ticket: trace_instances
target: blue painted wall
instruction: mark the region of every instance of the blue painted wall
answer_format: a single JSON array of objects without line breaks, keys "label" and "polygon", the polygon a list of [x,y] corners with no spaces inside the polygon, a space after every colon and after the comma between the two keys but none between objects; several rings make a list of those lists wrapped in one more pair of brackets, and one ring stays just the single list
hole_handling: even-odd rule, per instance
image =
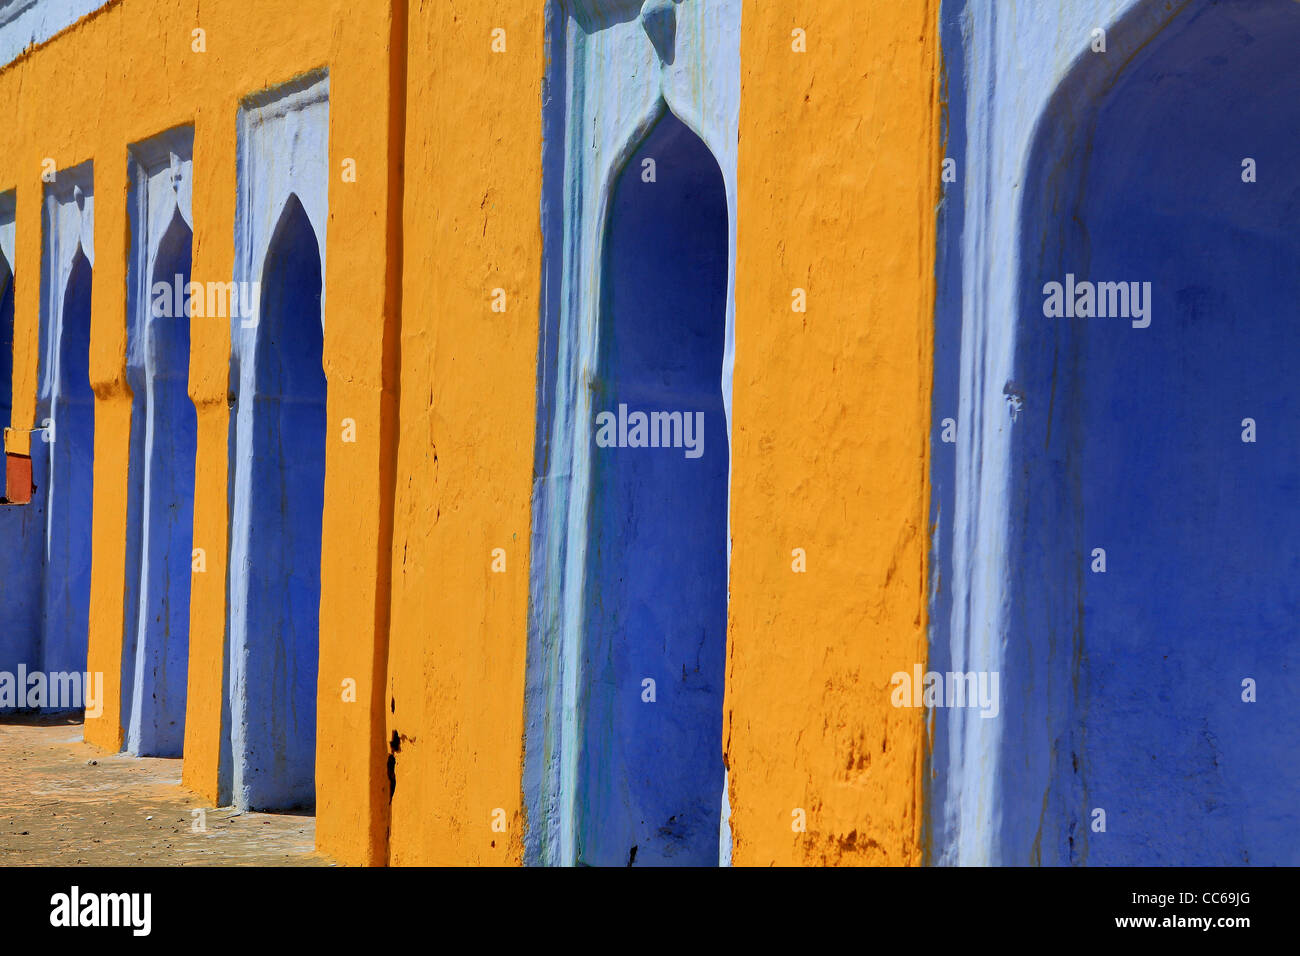
[{"label": "blue painted wall", "polygon": [[313,805],[320,584],[321,520],[324,499],[326,382],[322,364],[323,336],[321,321],[322,264],[314,231],[297,196],[290,196],[273,236],[263,272],[253,393],[242,400],[254,402],[250,553],[255,557],[249,571],[245,731],[247,743],[242,759],[241,783],[248,805],[259,809]]},{"label": "blue painted wall", "polygon": [[[544,250],[534,483],[524,775],[528,819],[524,860],[531,864],[571,865],[589,858],[600,839],[602,858],[624,865],[637,844],[637,863],[664,859],[673,845],[675,860],[703,861],[703,818],[709,819],[709,863],[725,857],[729,838],[721,819],[723,782],[701,781],[700,792],[713,791],[713,806],[686,823],[666,801],[635,809],[646,787],[644,772],[621,778],[622,764],[594,759],[606,742],[588,739],[586,730],[605,720],[604,741],[617,739],[610,687],[599,688],[586,673],[593,658],[621,681],[647,661],[648,651],[630,642],[616,653],[593,647],[592,633],[608,644],[608,624],[593,632],[590,573],[601,574],[587,552],[615,522],[641,519],[617,511],[637,503],[619,470],[598,475],[595,448],[593,420],[614,387],[609,354],[601,345],[611,324],[608,254],[625,214],[613,214],[615,190],[641,176],[640,159],[650,131],[667,111],[702,140],[720,177],[727,218],[721,311],[722,349],[708,385],[721,395],[722,422],[707,421],[705,462],[728,436],[734,341],[733,307],[736,155],[738,144],[740,4],[737,0],[683,0],[672,4],[634,0],[555,0],[547,5],[548,68],[543,91],[543,189],[541,215]],[[589,800],[606,800],[615,789],[628,798],[606,833],[587,832],[594,815]],[[693,548],[712,549],[708,523],[676,544],[678,558]],[[648,263],[674,270],[668,251],[645,248]],[[639,211],[662,224],[645,228],[666,235],[669,209]],[[652,374],[653,362],[639,368],[629,353],[626,369],[630,381]],[[621,706],[665,707],[640,703],[640,673]],[[611,566],[638,560],[637,551],[610,551]],[[678,653],[671,634],[656,635],[667,659]],[[617,744],[649,753],[661,744],[649,740]],[[723,501],[721,542],[725,574],[727,508]],[[652,282],[654,299],[663,299],[671,282]],[[624,761],[629,754],[611,751],[611,760]],[[646,529],[645,548],[659,532]],[[685,724],[670,734],[694,734]],[[637,455],[647,449],[627,449],[618,454]]]},{"label": "blue painted wall", "polygon": [[133,393],[130,459],[128,469],[128,511],[123,632],[121,720],[126,751],[139,755],[180,756],[183,745],[187,683],[196,416],[187,393],[189,350],[188,286],[192,251],[192,127],[180,126],[129,147],[127,205],[131,237],[127,278],[127,377]]},{"label": "blue painted wall", "polygon": [[[41,594],[40,587],[41,562],[44,533],[44,508],[41,498],[42,489],[38,489],[31,504],[20,506],[0,507],[0,604],[4,608],[4,619],[0,626],[0,670],[16,674],[19,663],[29,670],[39,668]],[[7,425],[11,422],[13,337],[15,279],[4,256],[0,253],[0,424]]]},{"label": "blue painted wall", "polygon": [[[936,292],[930,446],[930,500],[929,670],[947,673],[952,665],[951,631],[953,590],[952,556],[956,487],[957,441],[944,441],[945,422],[951,421],[954,437],[959,410],[962,298],[961,239],[965,222],[966,185],[969,169],[966,142],[967,77],[962,32],[966,21],[964,4],[941,4],[940,32],[943,159],[954,161],[952,182],[942,178],[944,166],[941,162],[941,199],[936,212]],[[948,806],[950,727],[948,714],[931,712],[928,719],[929,749],[924,785],[926,792],[922,839],[927,862],[936,862],[949,838]]]},{"label": "blue painted wall", "polygon": [[0,0],[0,66],[8,64],[30,46],[44,42],[90,13],[106,5],[107,0]]},{"label": "blue painted wall", "polygon": [[8,263],[0,253],[0,413],[7,424],[10,420],[12,401],[13,342],[14,330],[14,285],[12,272]]},{"label": "blue painted wall", "polygon": [[142,307],[140,300],[145,295],[132,280],[147,268],[147,251],[140,240],[132,243],[129,253],[128,276],[128,316],[126,374],[132,397],[127,493],[127,522],[126,527],[123,618],[123,643],[121,665],[120,723],[126,734],[124,745],[128,752],[139,752],[131,749],[130,730],[136,703],[135,684],[141,584],[140,575],[143,545],[148,386],[149,373],[145,363],[144,328],[138,316],[142,308],[148,309],[147,300]]},{"label": "blue painted wall", "polygon": [[286,809],[314,806],[321,539],[325,464],[325,376],[322,362],[326,223],[328,216],[328,76],[320,71],[244,99],[239,115],[238,180],[240,192],[236,212],[234,282],[258,299],[231,316],[229,527],[227,650],[219,790],[241,808]]},{"label": "blue painted wall", "polygon": [[49,454],[46,561],[44,597],[43,667],[48,672],[82,672],[86,668],[91,557],[94,416],[94,396],[89,381],[89,356],[92,268],[84,250],[78,245],[62,297],[55,351],[57,359],[50,415],[54,425],[54,440],[48,443]]},{"label": "blue painted wall", "polygon": [[[1007,702],[1009,728],[1051,727],[1009,737],[1001,782],[1002,841],[1012,862],[1115,864],[1295,864],[1300,861],[1300,764],[1300,647],[1293,630],[1300,610],[1300,401],[1288,363],[1300,344],[1293,311],[1300,298],[1300,187],[1293,161],[1300,143],[1300,6],[1286,0],[1193,3],[1159,32],[1121,72],[1098,82],[1099,64],[1085,55],[1049,106],[1030,157],[1025,185],[1016,386],[1028,397],[1013,466],[1011,625],[1002,687],[1036,687],[1038,698]],[[1042,286],[1068,272],[1081,279],[1150,281],[1154,295],[1149,329],[1119,318],[1045,318]],[[1243,703],[1241,681],[1248,676],[1259,682],[1259,703]],[[1242,418],[1258,421],[1259,442],[1242,443]],[[1242,182],[1242,158],[1258,161],[1259,182]],[[1092,548],[1106,548],[1107,572],[1092,572]],[[1092,829],[1094,807],[1106,810],[1106,832]],[[1034,783],[1045,774],[1052,779],[1046,794]]]},{"label": "blue painted wall", "polygon": [[[614,189],[603,259],[600,372],[592,403],[597,410],[664,411],[704,415],[703,455],[689,459],[684,448],[594,448],[583,694],[583,748],[580,766],[578,861],[593,864],[716,864],[722,784],[721,735],[726,630],[728,449],[721,388],[728,266],[728,217],[724,184],[717,162],[700,139],[669,112],[657,123],[627,163]],[[643,182],[643,160],[654,159],[656,182]],[[643,681],[654,679],[656,701],[643,701]]]},{"label": "blue painted wall", "polygon": [[[145,327],[145,379],[143,396],[136,394],[136,406],[143,404],[141,458],[132,460],[132,487],[139,486],[140,545],[138,601],[132,646],[135,659],[130,687],[131,713],[126,726],[128,751],[139,754],[180,757],[183,746],[188,664],[188,641],[196,419],[187,391],[189,355],[189,319],[184,316],[149,315]],[[192,233],[178,208],[159,243],[150,284],[187,285],[190,279]]]}]

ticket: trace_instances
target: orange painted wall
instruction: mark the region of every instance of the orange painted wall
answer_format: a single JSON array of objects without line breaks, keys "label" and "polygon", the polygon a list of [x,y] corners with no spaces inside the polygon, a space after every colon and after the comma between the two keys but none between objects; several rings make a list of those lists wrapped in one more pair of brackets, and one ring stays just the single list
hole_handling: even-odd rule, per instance
[{"label": "orange painted wall", "polygon": [[[396,786],[392,802],[391,863],[516,864],[522,853],[521,776],[530,522],[541,260],[541,82],[544,71],[543,3],[482,0],[473,4],[412,4],[409,36],[400,425],[392,564],[392,615],[386,713]],[[506,292],[506,312],[491,312],[492,289]],[[492,53],[491,32],[505,29],[506,52]],[[492,550],[505,549],[506,572],[492,572]],[[496,810],[506,829],[492,830]]]},{"label": "orange painted wall", "polygon": [[[743,8],[738,217],[728,684],[724,720],[735,864],[919,864],[924,730],[920,711],[890,707],[890,674],[926,661],[927,484],[934,285],[934,210],[939,195],[936,2],[788,5],[749,0]],[[792,288],[807,290],[807,314],[792,313]],[[807,551],[807,573],[792,572],[794,548]],[[793,29],[806,30],[807,53],[792,52]],[[806,833],[792,831],[794,809],[806,811]]]},{"label": "orange painted wall", "polygon": [[[390,44],[404,17],[404,4],[395,26],[389,3],[259,1],[255,4],[117,0],[0,71],[0,109],[5,117],[5,149],[0,152],[0,189],[18,188],[13,427],[31,428],[38,380],[41,160],[51,156],[59,169],[94,159],[96,253],[92,304],[91,379],[97,396],[89,669],[105,673],[104,716],[86,721],[86,740],[112,751],[121,747],[119,715],[130,394],[125,377],[125,302],[127,145],[179,124],[194,123],[194,281],[230,281],[232,271],[236,177],[236,116],[240,99],[323,65],[330,69],[330,191],[325,354],[331,425],[355,419],[357,443],[329,443],[323,540],[318,842],[322,849],[349,863],[382,861],[386,805],[380,707],[386,598],[390,516],[384,502],[392,480],[398,289],[396,225],[401,193],[393,187],[401,150],[393,149],[394,118],[401,115],[401,85],[394,100]],[[216,802],[224,659],[229,321],[192,319],[190,393],[199,412],[194,546],[206,550],[207,572],[193,576],[184,782]],[[344,184],[338,174],[344,157],[356,159],[357,182]],[[357,680],[357,702],[343,704],[340,688],[345,676]],[[203,29],[206,52],[194,52],[192,30]],[[25,451],[28,436],[15,432],[9,449]]]}]

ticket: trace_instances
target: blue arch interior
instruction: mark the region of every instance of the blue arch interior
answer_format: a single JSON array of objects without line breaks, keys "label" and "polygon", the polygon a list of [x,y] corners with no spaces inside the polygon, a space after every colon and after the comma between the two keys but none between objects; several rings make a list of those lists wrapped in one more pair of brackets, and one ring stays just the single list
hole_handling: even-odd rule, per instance
[{"label": "blue arch interior", "polygon": [[[1300,613],[1300,397],[1290,362],[1300,345],[1294,306],[1300,299],[1300,180],[1293,171],[1300,148],[1300,6],[1287,0],[1195,2],[1159,34],[1097,99],[1057,94],[1028,167],[1021,245],[1024,268],[1016,383],[1026,396],[1015,467],[1013,626],[1003,683],[1009,739],[1001,788],[1002,838],[1009,862],[1120,864],[1300,864],[1300,762],[1300,647],[1294,628]],[[1123,318],[1044,318],[1043,285],[1069,272],[1080,280],[1152,282],[1151,326],[1140,330]],[[1258,161],[1258,182],[1242,182],[1244,157]],[[1242,702],[1244,678],[1258,681],[1258,703]],[[1257,421],[1258,442],[1242,443],[1244,418]],[[1092,572],[1093,548],[1106,549],[1106,574]],[[1093,830],[1097,807],[1106,812],[1106,832]]]},{"label": "blue arch interior", "polygon": [[[728,264],[728,212],[721,170],[703,142],[669,112],[648,133],[615,184],[606,231],[602,275],[600,374],[593,395],[593,410],[704,413],[703,455],[691,460],[681,448],[596,447],[593,427],[593,486],[590,510],[577,837],[579,862],[600,865],[653,864],[717,864],[722,781],[721,734],[727,606],[727,549],[728,445],[721,390]],[[643,701],[645,679],[655,681],[655,703]],[[644,182],[645,159],[655,160],[655,182]]]},{"label": "blue arch interior", "polygon": [[[30,670],[39,667],[40,637],[42,548],[44,544],[44,508],[38,492],[29,505],[0,508],[0,606],[4,607],[4,622],[0,629],[0,669],[15,674],[20,663]],[[15,280],[7,262],[0,256],[0,426],[11,424]],[[42,451],[38,437],[32,450],[35,456]]]},{"label": "blue arch interior", "polygon": [[[86,666],[90,583],[94,433],[94,397],[89,380],[89,344],[90,338],[92,267],[83,250],[78,245],[66,285],[58,330],[58,372],[51,398],[54,440],[46,445],[49,451],[47,530],[44,594],[43,668],[48,672],[83,672]],[[34,468],[42,455],[34,455]]]},{"label": "blue arch interior", "polygon": [[4,258],[0,255],[0,422],[6,425],[10,423],[11,414],[14,331],[14,284],[11,270]]},{"label": "blue arch interior", "polygon": [[322,266],[316,235],[298,198],[292,195],[274,232],[263,271],[255,357],[253,408],[254,450],[251,468],[250,552],[246,681],[247,716],[246,753],[234,757],[243,761],[242,779],[249,805],[262,810],[313,806],[320,583],[321,525],[324,498],[326,381],[323,369]]},{"label": "blue arch interior", "polygon": [[140,577],[144,531],[144,496],[147,450],[148,371],[145,364],[144,321],[139,314],[150,307],[148,298],[141,305],[135,291],[134,275],[146,268],[146,251],[133,243],[129,253],[128,276],[128,316],[137,316],[136,321],[128,322],[126,375],[132,394],[127,493],[127,521],[125,533],[123,624],[123,646],[121,664],[120,724],[126,735],[125,748],[133,753],[130,733],[136,701],[134,690],[138,641],[141,582]]},{"label": "blue arch interior", "polygon": [[160,242],[148,288],[163,286],[172,297],[170,310],[152,308],[153,294],[145,310],[139,377],[133,408],[129,507],[137,550],[128,552],[126,618],[123,663],[123,721],[128,751],[141,755],[180,756],[183,745],[188,663],[188,639],[196,415],[187,393],[189,350],[189,320],[182,311],[175,315],[173,287],[187,288],[191,272],[192,232],[177,210]]}]

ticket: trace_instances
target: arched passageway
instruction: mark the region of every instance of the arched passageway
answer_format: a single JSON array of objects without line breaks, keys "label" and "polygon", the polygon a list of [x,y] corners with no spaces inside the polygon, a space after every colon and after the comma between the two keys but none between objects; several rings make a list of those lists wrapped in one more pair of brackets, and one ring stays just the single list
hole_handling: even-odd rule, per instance
[{"label": "arched passageway", "polygon": [[728,212],[722,172],[706,145],[673,114],[665,112],[627,162],[614,187],[606,227],[601,279],[599,375],[593,392],[594,424],[581,694],[582,715],[576,810],[577,862],[598,865],[717,864],[723,775],[721,737],[727,607],[728,439],[721,392],[728,268]]}]

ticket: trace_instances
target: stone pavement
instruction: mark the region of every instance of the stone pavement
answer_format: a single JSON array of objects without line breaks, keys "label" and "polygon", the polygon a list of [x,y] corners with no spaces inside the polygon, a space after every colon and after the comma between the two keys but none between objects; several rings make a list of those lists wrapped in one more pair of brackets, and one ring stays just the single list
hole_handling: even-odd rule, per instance
[{"label": "stone pavement", "polygon": [[[259,813],[207,807],[200,797],[180,785],[182,760],[109,755],[83,742],[80,720],[69,717],[0,716],[0,865],[192,866],[196,865],[329,866],[334,862],[313,852],[315,821],[312,815]],[[196,832],[196,809],[202,809],[202,832]]]}]

